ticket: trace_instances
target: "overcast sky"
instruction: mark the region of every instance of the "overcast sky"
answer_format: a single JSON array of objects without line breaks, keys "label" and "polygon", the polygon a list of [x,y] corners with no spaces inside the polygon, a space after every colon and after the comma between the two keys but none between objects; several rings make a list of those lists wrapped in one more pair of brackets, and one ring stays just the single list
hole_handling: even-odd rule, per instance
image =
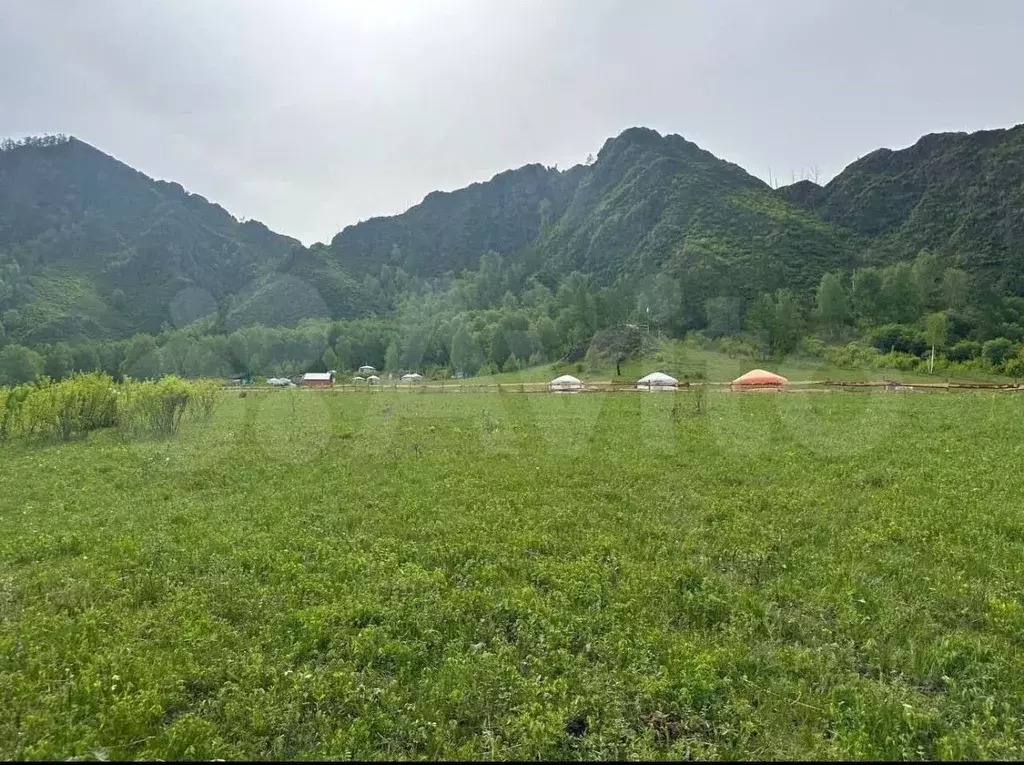
[{"label": "overcast sky", "polygon": [[0,0],[0,137],[60,132],[74,135],[152,176],[176,181],[244,218],[254,218],[306,242],[327,241],[343,226],[372,216],[400,212],[434,189],[450,190],[532,161],[565,168],[597,153],[605,139],[635,124],[679,134],[767,180],[769,167],[783,183],[817,165],[822,182],[873,148],[909,146],[923,133],[1011,126],[1024,120],[1024,0],[1002,0],[423,0]]}]

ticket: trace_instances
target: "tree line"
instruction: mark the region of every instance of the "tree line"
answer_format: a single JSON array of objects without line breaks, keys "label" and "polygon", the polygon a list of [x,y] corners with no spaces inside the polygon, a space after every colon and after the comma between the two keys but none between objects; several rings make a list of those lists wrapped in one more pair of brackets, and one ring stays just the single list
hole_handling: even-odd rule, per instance
[{"label": "tree line", "polygon": [[705,297],[694,306],[692,293],[667,272],[605,286],[576,270],[552,285],[523,272],[522,262],[489,252],[482,256],[478,268],[444,280],[413,279],[400,270],[384,266],[379,277],[372,277],[373,297],[387,306],[373,316],[350,320],[306,319],[294,327],[249,326],[227,331],[222,314],[153,335],[143,334],[124,340],[60,343],[32,348],[5,342],[0,323],[0,385],[14,385],[46,377],[57,381],[76,373],[98,371],[115,378],[154,379],[173,373],[187,378],[296,376],[309,371],[353,371],[365,364],[393,373],[412,371],[468,377],[561,360],[582,360],[596,332],[628,323],[664,337],[682,337],[689,333],[725,342],[725,347],[763,361],[797,352],[822,353],[825,346],[847,347],[846,359],[865,358],[863,350],[960,363],[975,363],[992,371],[1017,372],[1024,333],[1024,298],[1000,295],[929,251],[920,251],[912,261],[825,274],[813,295],[782,289],[751,298],[736,294]]}]

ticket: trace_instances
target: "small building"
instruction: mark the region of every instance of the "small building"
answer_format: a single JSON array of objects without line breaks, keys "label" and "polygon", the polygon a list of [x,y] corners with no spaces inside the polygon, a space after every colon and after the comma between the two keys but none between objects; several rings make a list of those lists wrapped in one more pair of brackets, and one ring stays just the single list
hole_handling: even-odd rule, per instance
[{"label": "small building", "polygon": [[370,385],[381,385],[381,378],[375,375],[372,375],[366,378],[366,383]]},{"label": "small building", "polygon": [[357,385],[362,384],[366,384],[366,379],[361,376],[354,376],[351,381]]},{"label": "small building", "polygon": [[404,383],[413,384],[417,383],[423,380],[423,376],[417,373],[409,373],[401,377],[401,381]]},{"label": "small building", "polygon": [[366,376],[375,374],[377,370],[373,366],[369,365],[364,365],[358,368],[359,375]]},{"label": "small building", "polygon": [[302,383],[303,387],[330,387],[333,383],[333,376],[331,372],[319,373],[310,372],[305,374],[302,379]]},{"label": "small building", "polygon": [[747,373],[732,381],[731,386],[732,390],[765,389],[779,389],[788,382],[787,378],[781,376],[761,369],[754,369]]},{"label": "small building", "polygon": [[583,390],[584,387],[582,381],[570,375],[563,375],[550,381],[548,385],[549,392],[577,392]]},{"label": "small building", "polygon": [[650,391],[668,391],[677,390],[679,385],[678,380],[664,373],[659,372],[655,372],[645,376],[636,382],[635,388]]}]

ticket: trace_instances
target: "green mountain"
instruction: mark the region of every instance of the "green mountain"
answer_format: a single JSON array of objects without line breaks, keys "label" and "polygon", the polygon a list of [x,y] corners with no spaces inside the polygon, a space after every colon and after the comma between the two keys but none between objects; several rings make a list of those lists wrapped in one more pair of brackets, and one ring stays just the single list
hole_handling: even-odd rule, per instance
[{"label": "green mountain", "polygon": [[[127,337],[217,314],[217,327],[225,330],[257,324],[293,326],[305,318],[349,319],[393,313],[407,294],[450,282],[450,275],[481,267],[473,305],[483,308],[536,280],[554,292],[570,273],[583,272],[596,289],[611,288],[627,302],[654,293],[657,280],[668,303],[682,305],[678,328],[704,326],[703,308],[711,298],[735,298],[748,307],[762,294],[786,287],[808,302],[824,274],[913,259],[922,247],[934,251],[949,266],[1006,294],[1024,294],[1024,125],[1009,130],[927,136],[903,151],[879,150],[855,162],[825,187],[803,182],[777,190],[679,136],[634,127],[607,141],[593,162],[563,171],[531,164],[453,192],[435,192],[401,215],[376,218],[345,228],[329,244],[308,248],[253,221],[241,222],[219,206],[172,183],[154,180],[74,138],[54,137],[0,145],[0,339],[32,345]],[[483,256],[499,252],[501,266]]]},{"label": "green mountain", "polygon": [[331,249],[347,270],[376,272],[383,264],[415,275],[432,276],[473,267],[488,249],[520,260],[526,273],[537,273],[551,283],[575,269],[592,275],[600,284],[611,284],[617,279],[639,279],[665,269],[690,281],[703,293],[749,295],[783,286],[810,288],[827,270],[846,266],[849,259],[844,237],[813,214],[776,196],[765,183],[680,137],[634,127],[607,141],[592,165],[577,166],[563,172],[531,164],[453,193],[432,193],[421,204],[400,215],[378,218],[348,227],[332,240]]},{"label": "green mountain", "polygon": [[564,172],[534,164],[497,174],[488,182],[474,184],[453,192],[432,192],[420,203],[400,215],[375,218],[347,227],[332,239],[330,248],[340,262],[353,272],[377,274],[383,265],[401,268],[407,273],[418,276],[439,276],[446,272],[475,268],[482,254],[489,251],[504,253],[520,252],[534,242],[545,227],[562,216],[586,170],[580,166]]},{"label": "green mountain", "polygon": [[273,232],[258,221],[239,222],[223,208],[183,189],[180,185],[152,179],[75,138],[53,137],[5,144],[0,152],[0,308],[7,335],[30,344],[123,336],[187,322],[216,309],[216,304],[272,271],[298,242]]},{"label": "green mountain", "polygon": [[925,247],[1008,294],[1024,294],[1024,124],[1010,129],[927,135],[905,150],[879,149],[853,163],[823,188],[806,181],[779,190],[777,196],[867,240],[876,258],[883,261],[897,261]]},{"label": "green mountain", "polygon": [[687,292],[697,299],[722,295],[748,296],[782,287],[810,289],[826,271],[847,266],[848,253],[843,236],[815,216],[776,197],[768,186],[734,164],[721,160],[678,135],[662,136],[652,130],[635,127],[606,142],[593,165],[584,172],[564,215],[538,239],[530,256],[535,264],[552,277],[575,270],[593,275],[600,283],[610,284],[619,279],[638,280],[663,270],[690,287]]}]

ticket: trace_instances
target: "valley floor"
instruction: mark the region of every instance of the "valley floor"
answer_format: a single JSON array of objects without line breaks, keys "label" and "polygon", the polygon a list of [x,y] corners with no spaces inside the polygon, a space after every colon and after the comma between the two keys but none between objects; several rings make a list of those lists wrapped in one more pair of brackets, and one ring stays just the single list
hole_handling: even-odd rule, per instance
[{"label": "valley floor", "polygon": [[705,396],[703,412],[690,391],[660,396],[498,396],[302,395],[299,391],[227,392],[211,424],[189,423],[171,440],[124,440],[104,431],[68,444],[0,445],[0,757],[7,758],[768,758],[1018,758],[1024,755],[1024,654],[1019,650],[1024,621],[1024,471],[1024,413],[1015,394],[951,393],[931,395]]}]

